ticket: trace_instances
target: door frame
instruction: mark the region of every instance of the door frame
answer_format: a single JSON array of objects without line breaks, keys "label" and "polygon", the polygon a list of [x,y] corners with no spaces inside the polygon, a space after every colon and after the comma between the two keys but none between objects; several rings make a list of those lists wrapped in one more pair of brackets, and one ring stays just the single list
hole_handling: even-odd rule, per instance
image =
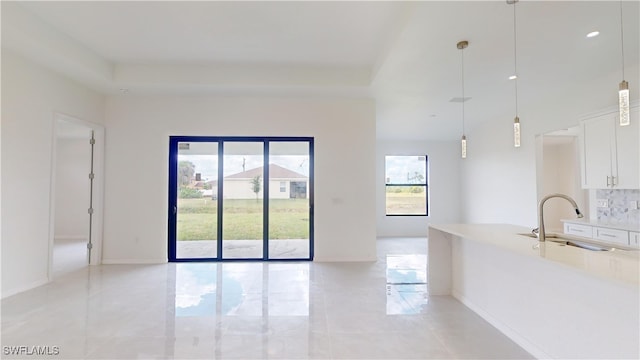
[{"label": "door frame", "polygon": [[[168,173],[168,199],[167,218],[168,262],[253,261],[312,261],[314,257],[314,137],[272,137],[266,136],[262,137],[254,136],[247,137],[235,136],[169,136]],[[263,186],[263,258],[223,258],[222,248],[223,244],[222,224],[224,215],[222,209],[223,198],[224,142],[263,142],[263,162],[265,183],[269,180],[269,144],[273,142],[307,142],[309,146],[309,174],[308,195],[309,205],[309,258],[270,259],[268,255],[269,237],[269,195],[268,186]],[[177,258],[177,195],[178,146],[179,142],[214,142],[218,144],[218,172],[217,203],[218,208],[217,215],[217,225],[218,249],[216,257],[204,258]]]},{"label": "door frame", "polygon": [[[50,283],[53,279],[53,260],[55,229],[56,173],[57,167],[58,123],[63,121],[92,130],[94,134],[95,141],[93,157],[94,170],[93,189],[93,211],[91,231],[92,246],[92,254],[89,266],[102,264],[103,225],[104,215],[104,169],[105,147],[105,130],[103,126],[98,124],[83,120],[63,113],[55,112],[52,119],[52,135],[50,196],[48,254],[48,280]],[[87,140],[87,152],[90,152],[90,144]],[[87,182],[89,178],[90,169],[87,169]],[[90,216],[87,212],[87,222]],[[89,208],[89,204],[87,204],[87,211]]]}]

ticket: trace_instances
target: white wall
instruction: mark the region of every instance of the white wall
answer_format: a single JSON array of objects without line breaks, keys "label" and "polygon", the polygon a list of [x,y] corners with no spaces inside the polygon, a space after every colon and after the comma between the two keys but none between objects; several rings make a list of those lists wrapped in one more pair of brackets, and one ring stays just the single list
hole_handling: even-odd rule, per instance
[{"label": "white wall", "polygon": [[[460,201],[460,166],[459,145],[457,141],[440,142],[434,141],[414,142],[398,141],[378,141],[376,152],[376,218],[377,236],[382,237],[426,237],[429,223],[455,223],[461,220]],[[430,194],[429,217],[415,216],[385,216],[385,155],[428,155],[429,176],[428,184]]]},{"label": "white wall", "polygon": [[[579,159],[577,151],[577,137],[565,137],[563,141],[557,141],[558,137],[549,137],[545,136],[543,142],[543,166],[542,173],[539,177],[543,183],[543,194],[559,193],[566,194],[575,200],[579,208],[588,219],[589,211],[585,198],[586,192],[581,189],[580,168]],[[556,232],[563,232],[563,226],[561,219],[572,219],[576,217],[575,210],[566,200],[557,198],[551,198],[545,204],[544,212],[545,218],[545,227],[547,231]]]},{"label": "white wall", "polygon": [[89,180],[88,175],[90,171],[90,148],[89,139],[70,139],[58,138],[56,147],[55,213],[54,237],[62,239],[88,239],[89,217],[87,210],[89,206]]},{"label": "white wall", "polygon": [[50,205],[52,177],[52,145],[54,133],[54,112],[65,113],[84,120],[101,124],[104,113],[104,97],[82,86],[3,49],[2,54],[2,139],[1,143],[2,189],[2,297],[48,282],[50,225]]},{"label": "white wall", "polygon": [[[519,114],[522,125],[522,147],[514,148],[512,142],[512,113],[475,127],[468,132],[468,157],[462,167],[462,196],[464,221],[472,223],[509,223],[531,227],[537,227],[537,200],[543,194],[537,194],[536,171],[536,135],[577,125],[582,116],[617,104],[617,85],[620,81],[620,73],[615,73],[601,78],[583,79],[576,92],[564,93],[557,89],[549,89],[549,98],[538,103],[525,105],[521,104]],[[626,68],[626,77],[630,79],[639,79],[638,64]],[[630,84],[632,99],[638,99],[639,90],[637,81]],[[526,83],[523,78],[521,87],[526,90]]]},{"label": "white wall", "polygon": [[319,261],[346,261],[375,260],[375,182],[366,180],[375,177],[375,103],[367,99],[320,99],[264,97],[181,96],[111,96],[107,101],[106,122],[108,131],[106,157],[105,222],[103,263],[159,263],[167,260],[168,150],[169,135],[254,136],[315,136],[315,259]]}]

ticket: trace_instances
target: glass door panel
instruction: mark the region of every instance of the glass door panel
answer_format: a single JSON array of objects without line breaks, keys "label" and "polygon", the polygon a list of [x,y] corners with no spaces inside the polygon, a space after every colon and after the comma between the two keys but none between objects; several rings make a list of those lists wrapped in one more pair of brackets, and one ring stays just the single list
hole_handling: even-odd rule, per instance
[{"label": "glass door panel", "polygon": [[222,259],[263,259],[263,246],[264,232],[263,228],[264,186],[264,145],[263,141],[244,142],[226,141],[224,145],[223,168],[223,196],[222,203],[223,211],[222,230],[223,238]]},{"label": "glass door panel", "polygon": [[217,258],[217,210],[218,146],[218,142],[178,142],[177,176],[176,229],[176,259],[184,259]]},{"label": "glass door panel", "polygon": [[313,260],[313,138],[292,138],[171,136],[170,140],[169,169],[168,249],[170,261],[197,261],[250,259],[271,260]]},{"label": "glass door panel", "polygon": [[268,229],[269,259],[310,259],[310,167],[309,142],[279,141],[269,141],[269,224]]}]

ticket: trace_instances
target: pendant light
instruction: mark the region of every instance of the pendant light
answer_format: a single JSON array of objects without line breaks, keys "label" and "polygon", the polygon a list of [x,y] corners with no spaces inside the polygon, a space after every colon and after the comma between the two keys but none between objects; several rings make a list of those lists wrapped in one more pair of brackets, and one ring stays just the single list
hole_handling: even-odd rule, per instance
[{"label": "pendant light", "polygon": [[510,79],[514,80],[515,94],[515,115],[513,123],[513,133],[514,147],[520,147],[521,143],[521,135],[520,120],[518,116],[518,87],[517,80],[518,82],[517,61],[517,44],[516,21],[516,4],[519,0],[507,0],[507,4],[513,5],[513,33],[514,47],[513,45],[514,53],[514,72]]},{"label": "pendant light", "polygon": [[465,117],[464,104],[465,100],[464,81],[464,49],[468,47],[468,41],[464,40],[457,43],[457,49],[461,50],[461,59],[462,59],[461,63],[462,83],[462,101],[461,99],[462,107],[462,128],[461,149],[461,156],[464,160],[467,155],[467,141],[465,133]]},{"label": "pendant light", "polygon": [[625,71],[624,62],[624,46],[623,25],[623,21],[622,0],[620,2],[620,23],[621,45],[622,71],[622,75],[623,79],[619,85],[619,122],[620,126],[626,126],[630,124],[629,111],[629,86],[628,82],[624,80],[624,69]]}]

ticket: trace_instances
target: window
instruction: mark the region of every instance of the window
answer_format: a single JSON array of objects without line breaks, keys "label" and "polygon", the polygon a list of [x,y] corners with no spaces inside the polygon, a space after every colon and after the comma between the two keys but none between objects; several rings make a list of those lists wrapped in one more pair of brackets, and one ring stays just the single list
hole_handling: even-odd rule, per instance
[{"label": "window", "polygon": [[314,139],[309,137],[227,137],[205,136],[169,136],[168,197],[168,259],[173,262],[243,260],[314,260],[313,226],[314,186],[313,149]]},{"label": "window", "polygon": [[424,216],[428,215],[428,189],[427,156],[385,156],[385,170],[386,216]]}]

